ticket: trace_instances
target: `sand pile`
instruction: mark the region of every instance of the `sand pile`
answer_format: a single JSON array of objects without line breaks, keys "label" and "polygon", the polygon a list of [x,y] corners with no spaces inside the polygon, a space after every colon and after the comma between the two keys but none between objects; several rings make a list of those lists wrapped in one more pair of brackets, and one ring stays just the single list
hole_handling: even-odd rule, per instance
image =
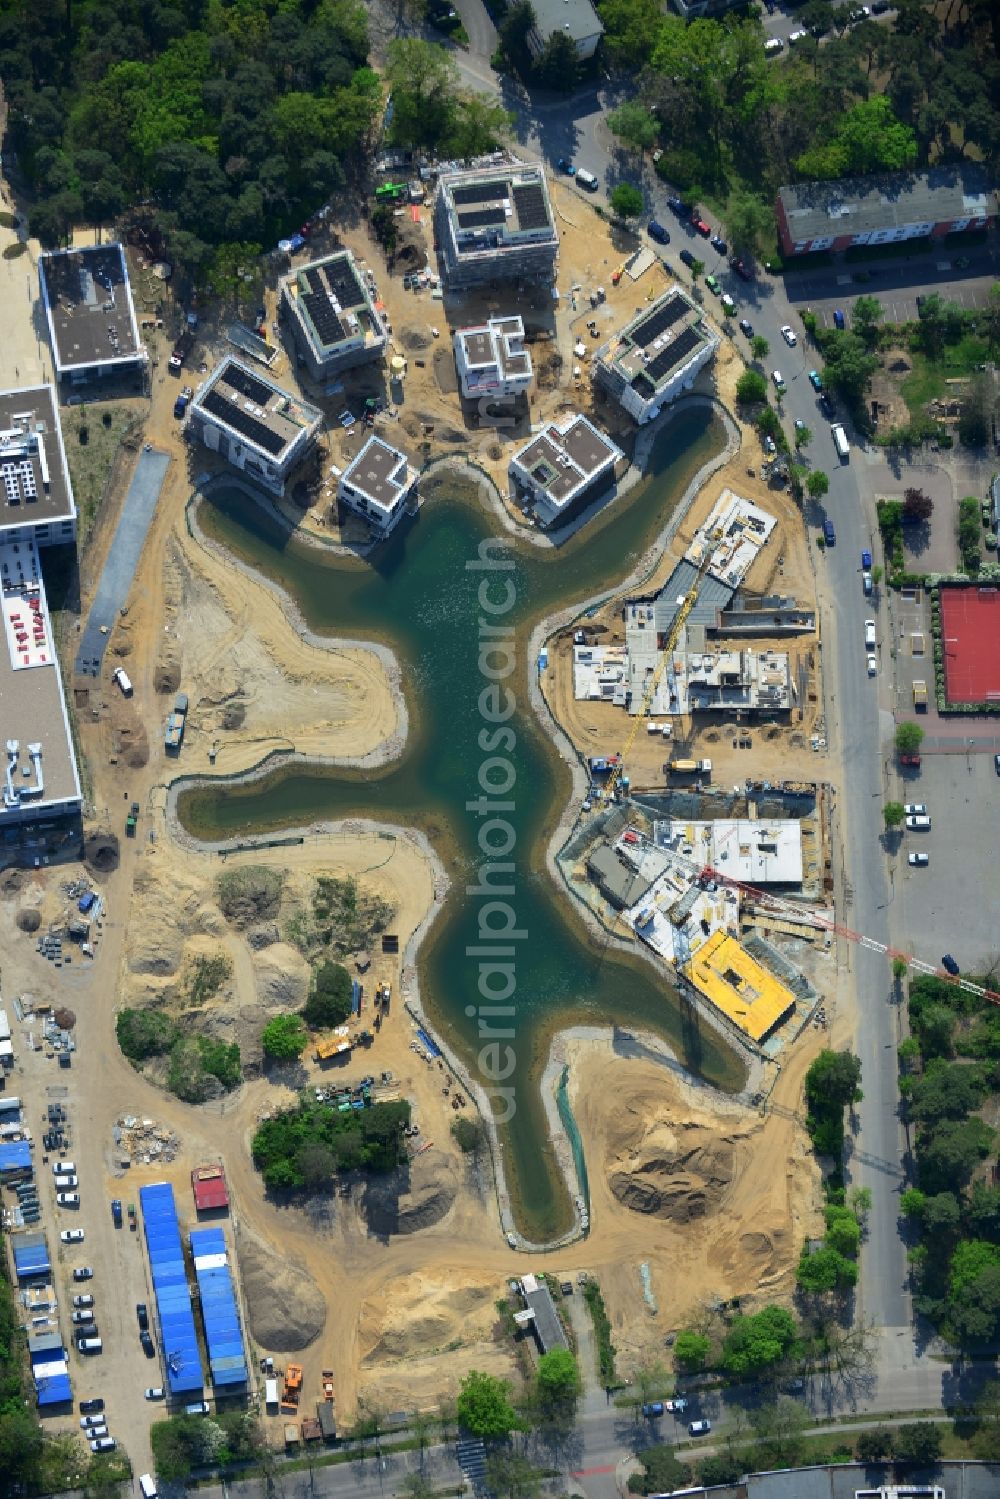
[{"label": "sand pile", "polygon": [[733,1136],[714,1132],[692,1123],[672,1124],[661,1118],[653,1120],[630,1150],[619,1155],[608,1173],[609,1186],[619,1203],[635,1211],[684,1223],[718,1210],[737,1170],[737,1152]]},{"label": "sand pile", "polygon": [[364,1306],[359,1327],[359,1343],[362,1350],[362,1367],[378,1363],[429,1357],[460,1345],[488,1337],[496,1316],[493,1305],[495,1289],[488,1286],[463,1286],[456,1288],[444,1280],[437,1282],[419,1273],[394,1280],[390,1302],[369,1301]]},{"label": "sand pile", "polygon": [[181,967],[186,941],[193,936],[219,936],[225,931],[225,923],[217,907],[207,902],[204,882],[171,869],[168,881],[161,881],[156,867],[147,862],[139,865],[135,878],[127,963],[132,974],[165,977],[174,976]]},{"label": "sand pile", "polygon": [[369,1178],[365,1186],[363,1212],[370,1232],[380,1237],[411,1234],[430,1227],[442,1220],[451,1208],[460,1182],[452,1161],[437,1152],[429,1151],[424,1155],[418,1156],[405,1167],[385,1177]]},{"label": "sand pile", "polygon": [[255,986],[258,1000],[263,1009],[287,1011],[302,1008],[308,997],[311,969],[304,956],[296,949],[284,943],[276,942],[270,946],[255,953],[253,962]]},{"label": "sand pile", "polygon": [[325,1303],[315,1283],[302,1267],[289,1260],[286,1254],[272,1251],[238,1222],[236,1232],[245,1300],[251,1333],[255,1340],[271,1353],[296,1352],[307,1347],[322,1333],[326,1319]]}]

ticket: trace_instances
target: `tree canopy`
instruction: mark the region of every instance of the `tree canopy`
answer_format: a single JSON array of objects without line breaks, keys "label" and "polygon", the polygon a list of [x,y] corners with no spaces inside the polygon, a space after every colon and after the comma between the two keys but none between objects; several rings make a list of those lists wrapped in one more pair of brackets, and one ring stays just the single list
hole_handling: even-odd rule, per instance
[{"label": "tree canopy", "polygon": [[793,1316],[785,1307],[770,1306],[753,1315],[736,1317],[730,1327],[723,1342],[722,1363],[729,1372],[742,1375],[755,1373],[775,1366],[787,1357],[798,1336],[797,1325]]},{"label": "tree canopy", "polygon": [[308,1037],[301,1019],[296,1015],[277,1015],[264,1028],[261,1038],[263,1049],[266,1055],[277,1060],[293,1060],[299,1056],[307,1044]]},{"label": "tree canopy", "polygon": [[458,1420],[463,1427],[474,1435],[488,1438],[506,1435],[518,1426],[518,1417],[511,1401],[511,1389],[509,1381],[472,1369],[462,1382],[456,1404]]}]

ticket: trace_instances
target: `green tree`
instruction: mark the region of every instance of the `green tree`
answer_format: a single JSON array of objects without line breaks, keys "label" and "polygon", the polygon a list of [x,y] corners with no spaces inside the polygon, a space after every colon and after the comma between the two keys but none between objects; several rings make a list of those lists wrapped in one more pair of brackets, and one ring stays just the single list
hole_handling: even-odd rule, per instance
[{"label": "green tree", "polygon": [[805,426],[802,427],[796,426],[794,433],[794,439],[797,450],[809,444],[812,440],[813,435],[810,429]]},{"label": "green tree", "polygon": [[513,121],[511,114],[482,95],[464,93],[457,96],[451,123],[444,144],[451,155],[464,160],[483,154],[502,145],[509,136]]},{"label": "green tree", "polygon": [[942,1449],[942,1434],[939,1426],[929,1421],[919,1421],[898,1426],[895,1430],[894,1444],[894,1456],[897,1463],[924,1467],[933,1465],[940,1457]]},{"label": "green tree", "polygon": [[498,1437],[506,1435],[517,1427],[518,1419],[510,1398],[510,1382],[473,1369],[462,1382],[456,1404],[458,1420],[473,1435],[485,1437]]},{"label": "green tree", "polygon": [[904,805],[896,801],[889,801],[883,805],[883,817],[886,828],[891,830],[897,828],[903,823],[905,815]]},{"label": "green tree", "polygon": [[801,1401],[783,1397],[755,1408],[751,1413],[751,1424],[757,1440],[754,1456],[754,1465],[763,1468],[796,1467],[801,1465],[804,1454],[804,1433],[810,1418]]},{"label": "green tree", "polygon": [[550,34],[534,64],[533,73],[534,80],[542,87],[569,93],[576,85],[579,74],[579,58],[575,43],[567,33],[560,29]]},{"label": "green tree", "polygon": [[977,1428],[972,1437],[972,1446],[976,1457],[983,1462],[1000,1462],[1000,1383],[992,1381],[985,1386],[976,1402],[975,1409]]},{"label": "green tree", "polygon": [[533,1499],[541,1493],[542,1473],[532,1465],[524,1455],[508,1449],[502,1448],[489,1454],[486,1461],[486,1476],[490,1491],[506,1499]]},{"label": "green tree", "polygon": [[638,1456],[643,1472],[630,1478],[629,1483],[630,1492],[647,1495],[669,1492],[686,1485],[689,1479],[689,1469],[677,1459],[672,1449],[666,1445],[657,1445],[643,1450]]},{"label": "green tree", "polygon": [[746,1467],[742,1458],[733,1452],[725,1452],[701,1459],[698,1465],[698,1477],[701,1484],[707,1488],[716,1486],[735,1485],[746,1471]]},{"label": "green tree", "polygon": [[861,1074],[861,1061],[850,1052],[840,1052],[824,1049],[816,1057],[808,1070],[805,1081],[805,1092],[809,1103],[815,1107],[843,1108],[858,1100]]},{"label": "green tree", "polygon": [[697,1372],[706,1366],[710,1350],[710,1342],[708,1337],[692,1329],[683,1329],[677,1333],[673,1349],[675,1362],[679,1368],[688,1373]]},{"label": "green tree", "polygon": [[906,959],[899,957],[893,958],[891,967],[894,980],[899,981],[906,975],[908,967]]},{"label": "green tree", "polygon": [[804,1248],[797,1268],[796,1277],[797,1283],[801,1289],[816,1294],[821,1294],[851,1289],[857,1282],[857,1264],[826,1243],[811,1253]]},{"label": "green tree", "polygon": [[802,176],[815,179],[836,179],[855,173],[866,174],[882,171],[902,171],[913,166],[917,158],[917,146],[914,131],[895,117],[890,101],[880,94],[854,104],[837,122],[822,142],[811,147],[796,160],[796,169]]},{"label": "green tree", "polygon": [[825,383],[841,393],[848,402],[857,403],[866,393],[879,362],[877,356],[869,352],[860,337],[854,333],[841,332],[827,338],[824,347],[825,361],[823,375]]},{"label": "green tree", "polygon": [[808,475],[805,482],[806,490],[813,499],[818,499],[824,497],[829,489],[829,479],[825,472],[818,470],[812,470]]},{"label": "green tree", "polygon": [[556,1349],[542,1355],[538,1363],[536,1378],[536,1388],[539,1404],[545,1414],[571,1414],[582,1389],[580,1374],[575,1357],[568,1349]]},{"label": "green tree", "polygon": [[692,282],[696,284],[705,271],[705,261],[696,259],[691,262],[689,266]]},{"label": "green tree", "polygon": [[952,1192],[942,1192],[926,1198],[923,1210],[922,1219],[924,1229],[930,1234],[943,1238],[958,1228],[961,1218],[961,1207],[958,1199]]},{"label": "green tree", "polygon": [[458,68],[444,47],[416,38],[402,38],[390,42],[387,53],[386,80],[392,95],[393,111],[391,126],[392,139],[408,146],[435,147],[445,139],[453,125]]},{"label": "green tree", "polygon": [[905,721],[897,725],[895,733],[895,747],[898,754],[910,755],[915,754],[919,751],[925,732],[922,726],[912,721]]},{"label": "green tree", "polygon": [[625,72],[635,72],[648,61],[652,39],[656,36],[662,17],[661,7],[657,0],[601,0],[600,13],[605,29],[604,43],[614,63]]},{"label": "green tree", "polygon": [[944,1121],[919,1141],[918,1150],[920,1182],[923,1188],[929,1192],[946,1191],[965,1184],[980,1161],[988,1156],[993,1145],[996,1132],[976,1116],[960,1121]]},{"label": "green tree", "polygon": [[910,486],[904,492],[903,501],[902,518],[904,522],[915,523],[925,523],[930,520],[934,508],[933,501],[922,489]]},{"label": "green tree", "polygon": [[890,1458],[893,1452],[893,1432],[891,1427],[876,1425],[866,1429],[859,1434],[856,1441],[856,1454],[859,1461],[866,1463],[881,1463]]},{"label": "green tree", "polygon": [[13,1395],[7,1402],[8,1408],[0,1412],[0,1480],[0,1489],[10,1483],[9,1493],[19,1491],[19,1483],[30,1476],[40,1455],[42,1447],[42,1437],[36,1418],[26,1410],[16,1408]]},{"label": "green tree", "polygon": [[643,212],[644,202],[641,190],[631,183],[620,183],[614,188],[609,196],[609,204],[614,214],[619,217],[625,219],[636,217]]},{"label": "green tree", "polygon": [[986,373],[976,373],[968,383],[960,407],[958,429],[961,442],[967,446],[974,447],[986,446],[990,439],[991,419],[995,408],[992,381]]},{"label": "green tree", "polygon": [[735,1317],[723,1342],[722,1364],[729,1372],[744,1375],[771,1368],[785,1359],[795,1342],[798,1334],[795,1319],[785,1307],[771,1306],[754,1315]]},{"label": "green tree", "polygon": [[314,1029],[330,1028],[342,1024],[351,1013],[352,984],[349,973],[342,965],[325,960],[314,972],[312,990],[302,1013],[307,1024]]},{"label": "green tree", "polygon": [[943,1119],[962,1119],[979,1107],[987,1091],[986,1081],[979,1069],[962,1064],[951,1064],[941,1059],[935,1059],[928,1063],[923,1077],[916,1081],[910,1097],[910,1115],[921,1123],[932,1125]]},{"label": "green tree", "polygon": [[852,311],[852,325],[854,330],[862,339],[869,348],[878,341],[878,325],[885,313],[878,299],[869,295],[864,295],[857,298]]},{"label": "green tree", "polygon": [[460,1115],[452,1122],[451,1133],[462,1153],[476,1155],[486,1146],[486,1134],[482,1121],[478,1118],[469,1118]]},{"label": "green tree", "polygon": [[757,334],[753,334],[750,345],[754,359],[759,360],[763,360],[769,352],[769,342],[763,335]]},{"label": "green tree", "polygon": [[606,116],[607,126],[616,137],[635,150],[640,157],[655,145],[659,130],[658,123],[646,107],[636,100],[628,100]]},{"label": "green tree", "polygon": [[274,1017],[264,1028],[261,1039],[265,1054],[277,1060],[293,1060],[299,1058],[307,1043],[308,1037],[302,1021],[298,1015],[288,1014]]},{"label": "green tree", "polygon": [[921,1219],[926,1205],[927,1195],[918,1188],[912,1187],[904,1190],[900,1198],[900,1204],[902,1212],[909,1217]]},{"label": "green tree", "polygon": [[861,1229],[856,1217],[848,1208],[831,1206],[826,1209],[826,1227],[825,1242],[838,1253],[848,1258],[856,1258],[860,1243]]},{"label": "green tree", "polygon": [[773,208],[761,198],[750,192],[738,191],[731,195],[725,208],[724,219],[729,241],[735,253],[743,258],[756,259],[763,255],[775,239],[775,221]]},{"label": "green tree", "polygon": [[764,376],[756,370],[748,370],[738,377],[736,389],[736,398],[739,405],[752,405],[767,401],[767,385]]}]

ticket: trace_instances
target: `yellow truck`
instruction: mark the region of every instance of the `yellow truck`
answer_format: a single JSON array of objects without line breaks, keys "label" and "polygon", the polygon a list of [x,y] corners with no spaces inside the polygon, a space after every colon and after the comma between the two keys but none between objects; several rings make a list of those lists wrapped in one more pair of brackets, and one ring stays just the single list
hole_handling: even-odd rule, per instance
[{"label": "yellow truck", "polygon": [[912,687],[914,707],[916,711],[926,711],[928,704],[928,698],[926,681],[918,679],[913,681]]}]

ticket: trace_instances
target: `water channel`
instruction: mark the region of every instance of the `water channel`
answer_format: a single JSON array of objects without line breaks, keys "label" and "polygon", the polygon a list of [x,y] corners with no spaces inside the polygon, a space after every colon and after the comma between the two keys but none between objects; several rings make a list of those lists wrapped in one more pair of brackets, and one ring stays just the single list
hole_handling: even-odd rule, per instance
[{"label": "water channel", "polygon": [[[420,989],[428,1016],[487,1087],[497,1082],[481,1076],[477,1027],[479,960],[466,952],[479,944],[484,898],[469,896],[485,858],[478,842],[483,814],[467,807],[481,796],[480,767],[488,757],[479,735],[499,732],[484,723],[479,697],[487,683],[480,671],[478,587],[485,573],[469,569],[486,537],[503,535],[498,520],[468,493],[434,498],[367,562],[331,555],[297,540],[241,491],[220,489],[199,506],[199,523],[207,535],[288,591],[313,632],[383,641],[398,654],[410,718],[410,736],[402,758],[376,772],[289,764],[250,784],[201,782],[179,798],[178,815],[192,836],[219,839],[357,815],[418,827],[430,837],[453,882],[448,899],[420,954]],[[515,1071],[502,1085],[513,1089],[514,1115],[502,1131],[508,1187],[519,1228],[530,1240],[543,1241],[568,1228],[572,1212],[550,1146],[538,1086],[553,1032],[573,1023],[613,1022],[657,1031],[695,1073],[727,1090],[743,1083],[743,1064],[710,1028],[705,1030],[648,963],[597,943],[546,871],[544,849],[569,795],[569,775],[529,706],[527,644],[533,625],[576,600],[584,601],[629,575],[699,470],[724,445],[724,429],[706,406],[677,412],[657,437],[644,481],[558,550],[511,543],[512,570],[493,576],[513,581],[517,600],[502,622],[515,627],[516,669],[505,683],[518,703],[501,751],[517,773],[505,817],[516,833],[516,847],[502,857],[515,863],[511,904],[524,937],[516,940]]]}]

